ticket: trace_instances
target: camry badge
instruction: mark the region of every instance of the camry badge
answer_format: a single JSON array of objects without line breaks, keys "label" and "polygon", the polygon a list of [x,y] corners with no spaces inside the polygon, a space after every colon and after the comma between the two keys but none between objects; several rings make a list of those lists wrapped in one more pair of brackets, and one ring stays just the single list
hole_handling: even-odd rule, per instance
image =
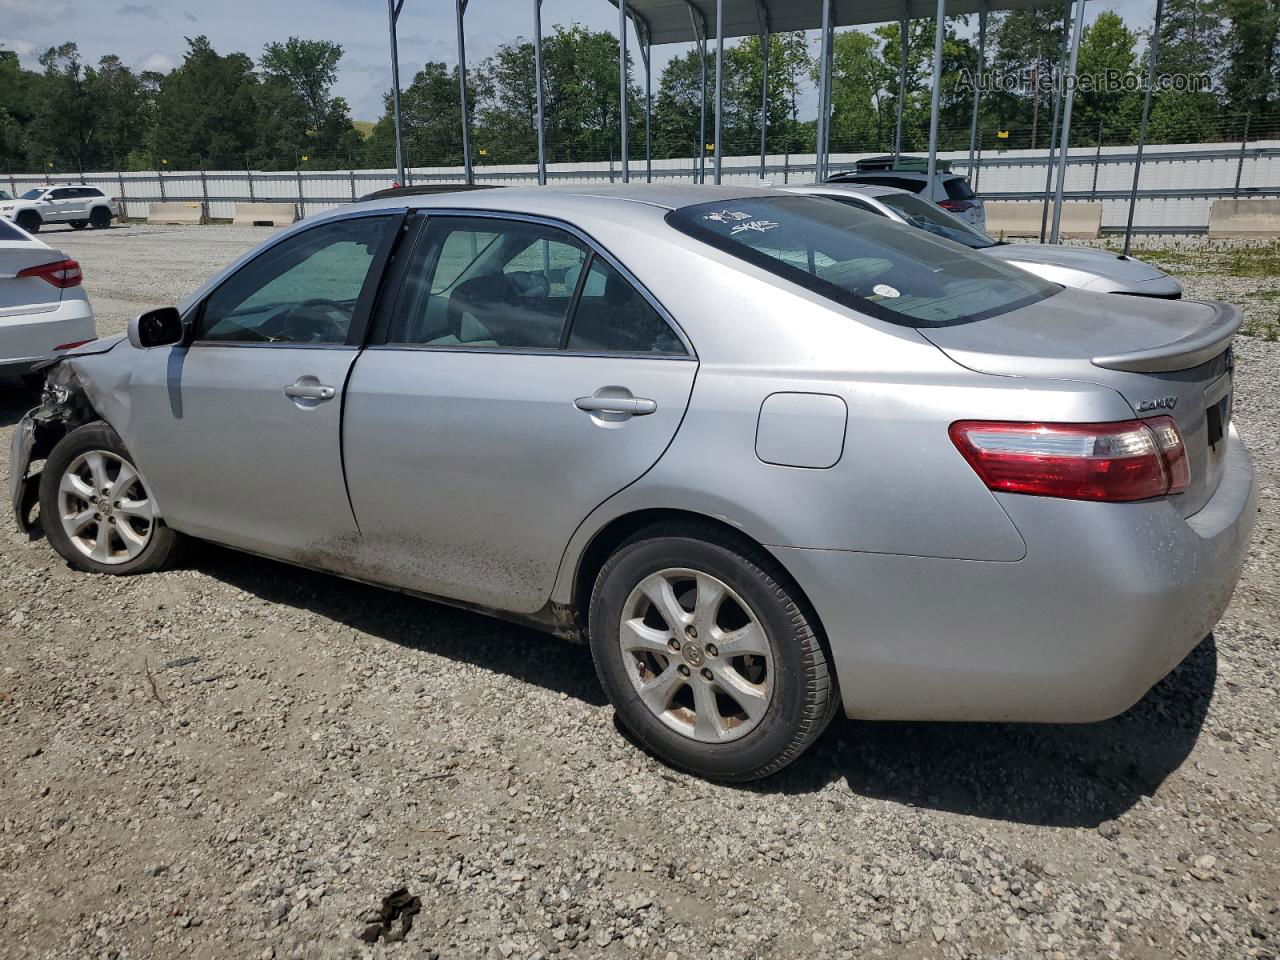
[{"label": "camry badge", "polygon": [[1174,396],[1164,397],[1140,401],[1138,405],[1138,412],[1141,413],[1161,409],[1173,410],[1176,405],[1178,397]]}]

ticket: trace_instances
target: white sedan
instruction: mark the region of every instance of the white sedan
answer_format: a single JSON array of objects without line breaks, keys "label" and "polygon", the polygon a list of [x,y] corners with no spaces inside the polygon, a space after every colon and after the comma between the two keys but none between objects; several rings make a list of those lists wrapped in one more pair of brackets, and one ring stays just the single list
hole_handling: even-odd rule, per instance
[{"label": "white sedan", "polygon": [[25,376],[35,363],[50,357],[60,350],[92,340],[96,335],[93,312],[83,287],[80,264],[7,221],[0,220],[0,377]]},{"label": "white sedan", "polygon": [[784,191],[825,197],[956,242],[994,258],[1002,260],[1051,282],[1099,293],[1120,294],[1178,300],[1182,295],[1181,282],[1152,265],[1135,258],[1093,248],[1031,243],[1009,243],[992,238],[982,230],[909,192],[887,186],[830,182],[779,187]]}]

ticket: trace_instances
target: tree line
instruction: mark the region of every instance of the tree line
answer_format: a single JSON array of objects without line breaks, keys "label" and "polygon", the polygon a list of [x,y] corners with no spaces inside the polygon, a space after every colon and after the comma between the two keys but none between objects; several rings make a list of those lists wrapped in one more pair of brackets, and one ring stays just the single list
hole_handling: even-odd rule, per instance
[{"label": "tree line", "polygon": [[[295,38],[266,44],[256,61],[243,52],[218,53],[205,35],[189,38],[182,62],[168,73],[132,70],[113,54],[87,64],[71,41],[45,51],[34,70],[23,68],[13,52],[0,51],[0,162],[15,172],[179,169],[388,167],[395,161],[390,95],[381,118],[359,130],[344,99],[332,93],[344,51],[339,43]],[[1158,64],[1160,75],[1207,78],[1207,89],[1156,89],[1148,138],[1153,142],[1189,142],[1238,138],[1246,118],[1256,136],[1280,127],[1280,0],[1166,0]],[[1051,135],[1053,76],[1060,71],[1065,23],[1061,8],[1039,8],[990,15],[986,63],[988,76],[1005,80],[983,93],[979,126],[983,148],[1045,147]],[[554,27],[543,41],[546,144],[552,162],[618,159],[620,115],[617,37],[574,24]],[[728,155],[758,152],[760,111],[767,113],[769,152],[812,152],[817,122],[800,114],[798,103],[817,81],[817,46],[799,32],[771,37],[767,101],[761,98],[761,40],[751,36],[725,46],[722,150]],[[897,23],[867,31],[839,30],[834,42],[831,141],[836,151],[891,150],[898,97],[901,40]],[[467,73],[473,162],[528,163],[536,158],[536,99],[533,43],[523,38],[505,44]],[[457,66],[433,60],[419,70],[400,95],[406,159],[409,165],[450,165],[462,163]],[[708,103],[706,140],[700,145],[701,63],[693,50],[671,58],[653,84],[648,144],[654,158],[687,157],[712,148],[713,122]],[[954,17],[946,21],[940,120],[942,149],[967,147],[978,41],[967,17]],[[1127,143],[1136,137],[1143,94],[1135,82],[1076,90],[1072,144]],[[1076,75],[1135,79],[1145,75],[1148,34],[1105,11],[1084,30]],[[908,31],[903,89],[903,148],[917,152],[928,145],[934,22],[914,19]],[[643,75],[634,59],[629,65],[629,136],[632,161],[644,158],[646,147]],[[713,96],[714,58],[708,64],[708,100]]]}]

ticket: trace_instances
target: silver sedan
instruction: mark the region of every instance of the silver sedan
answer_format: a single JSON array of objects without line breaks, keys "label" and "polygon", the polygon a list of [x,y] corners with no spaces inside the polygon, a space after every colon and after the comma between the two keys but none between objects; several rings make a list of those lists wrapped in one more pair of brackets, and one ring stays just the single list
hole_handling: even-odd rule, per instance
[{"label": "silver sedan", "polygon": [[784,191],[826,197],[954,241],[989,256],[1011,263],[1048,281],[1097,293],[1111,293],[1172,299],[1183,296],[1180,282],[1154,266],[1139,259],[1089,247],[1031,243],[1010,243],[992,238],[980,228],[907,191],[885,186],[829,182],[781,187]]},{"label": "silver sedan", "polygon": [[137,317],[127,335],[77,348],[50,368],[43,402],[15,430],[11,497],[24,528],[37,510],[52,547],[78,570],[123,575],[162,568],[182,539],[196,538],[507,617],[588,644],[606,692],[636,739],[670,764],[716,779],[747,780],[775,772],[804,752],[836,713],[879,719],[1086,722],[1124,711],[1207,635],[1231,597],[1251,534],[1256,494],[1251,459],[1231,424],[1232,340],[1240,315],[1225,304],[1099,296],[1065,288],[912,228],[825,200],[757,189],[638,186],[618,189],[516,189],[371,200],[304,221],[235,261],[182,304]]}]

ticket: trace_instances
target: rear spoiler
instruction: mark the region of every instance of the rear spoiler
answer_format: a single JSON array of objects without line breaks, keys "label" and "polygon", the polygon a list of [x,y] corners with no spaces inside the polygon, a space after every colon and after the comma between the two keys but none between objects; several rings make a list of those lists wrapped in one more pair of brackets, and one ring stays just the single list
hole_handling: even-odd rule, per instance
[{"label": "rear spoiler", "polygon": [[1244,320],[1240,310],[1233,305],[1218,301],[1202,301],[1214,311],[1206,327],[1166,344],[1122,354],[1093,357],[1092,365],[1107,369],[1136,372],[1168,372],[1193,368],[1211,360],[1226,350]]}]

